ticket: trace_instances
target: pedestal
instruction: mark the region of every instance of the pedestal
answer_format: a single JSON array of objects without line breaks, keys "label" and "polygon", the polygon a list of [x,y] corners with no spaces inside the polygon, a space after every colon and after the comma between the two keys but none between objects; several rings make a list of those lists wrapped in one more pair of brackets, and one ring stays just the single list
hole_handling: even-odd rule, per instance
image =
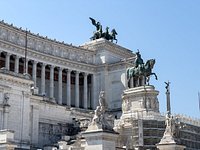
[{"label": "pedestal", "polygon": [[177,145],[176,143],[172,144],[158,144],[157,147],[159,150],[183,150],[187,147],[181,145]]},{"label": "pedestal", "polygon": [[17,146],[14,141],[14,131],[8,130],[0,130],[0,149],[3,150],[14,150]]},{"label": "pedestal", "polygon": [[108,132],[100,130],[96,130],[98,131],[89,131],[82,133],[82,134],[85,139],[85,150],[115,150],[116,148],[116,141],[118,137],[118,134],[114,132]]},{"label": "pedestal", "polygon": [[[126,147],[128,149],[132,149],[137,148],[139,149],[145,145],[144,139],[145,139],[143,131],[144,126],[143,123],[146,120],[164,120],[164,118],[159,112],[159,104],[157,96],[158,96],[159,92],[151,85],[144,85],[142,86],[136,87],[125,90],[122,96],[122,114],[121,118],[117,121],[115,123],[115,131],[119,132],[120,133],[119,140],[121,145],[118,146],[122,147]],[[149,130],[151,130],[151,128],[156,128],[152,126],[148,126]]]},{"label": "pedestal", "polygon": [[154,114],[154,115],[158,114],[159,116],[159,104],[157,96],[160,93],[156,90],[155,90],[154,86],[148,85],[149,86],[145,85],[143,86],[132,88],[125,90],[122,96],[122,118],[128,118],[132,117],[136,118],[140,118],[148,116],[150,114]]}]

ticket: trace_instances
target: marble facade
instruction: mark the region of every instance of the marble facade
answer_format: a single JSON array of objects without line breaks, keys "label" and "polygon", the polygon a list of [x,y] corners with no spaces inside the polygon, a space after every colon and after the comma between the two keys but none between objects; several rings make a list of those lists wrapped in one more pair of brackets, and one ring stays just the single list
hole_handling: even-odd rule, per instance
[{"label": "marble facade", "polygon": [[[109,149],[113,150],[132,149],[156,149],[156,143],[161,150],[167,147],[162,143],[158,144],[162,137],[165,130],[165,116],[159,112],[159,102],[157,97],[160,92],[152,85],[146,85],[144,78],[139,78],[137,81],[132,78],[128,81],[126,72],[128,67],[133,67],[136,56],[132,51],[104,39],[100,39],[88,42],[80,46],[75,46],[54,40],[21,29],[0,21],[0,148],[7,150],[22,149],[38,150],[43,148],[47,150],[67,149],[71,150],[98,149]],[[177,132],[174,138],[177,142],[176,146],[171,145],[172,149],[176,149],[178,144],[182,148],[180,145],[185,145],[187,149],[200,148],[200,144],[198,140],[200,137],[200,123],[199,119],[195,120],[184,116],[175,115]],[[104,96],[105,104],[99,106],[99,97],[100,91],[105,91]],[[27,57],[25,60],[25,47],[27,38]]]},{"label": "marble facade", "polygon": [[[131,65],[130,61],[136,56],[131,51],[118,45],[112,43],[104,39],[100,39],[86,43],[81,46],[75,46],[49,39],[38,34],[34,34],[0,21],[0,25],[0,86],[0,118],[2,121],[0,124],[0,130],[9,129],[14,131],[16,143],[22,148],[41,147],[45,144],[49,144],[56,141],[59,136],[69,131],[69,127],[73,122],[74,118],[78,119],[85,118],[91,119],[91,112],[95,109],[98,104],[98,95],[101,90],[105,90],[108,110],[113,112],[116,117],[121,114],[121,93],[127,88],[126,73],[126,66]],[[25,60],[25,46],[27,38],[27,57]],[[2,104],[8,94],[8,105]]]}]

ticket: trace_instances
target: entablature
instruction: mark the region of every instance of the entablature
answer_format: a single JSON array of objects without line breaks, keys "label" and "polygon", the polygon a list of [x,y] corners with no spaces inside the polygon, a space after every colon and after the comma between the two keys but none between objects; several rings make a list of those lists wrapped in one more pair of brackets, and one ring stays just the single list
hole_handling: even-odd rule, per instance
[{"label": "entablature", "polygon": [[[83,63],[90,64],[94,64],[94,57],[93,59],[94,52],[88,49],[84,49],[80,47],[77,47],[72,45],[66,44],[63,42],[57,42],[59,41],[49,39],[46,37],[39,36],[39,34],[34,34],[29,31],[27,33],[27,45],[28,49],[42,53],[67,59]],[[0,38],[2,41],[6,41],[13,44],[24,48],[25,47],[26,35],[26,31],[21,29],[21,28],[14,27],[13,25],[9,25],[1,21],[0,24]]]},{"label": "entablature", "polygon": [[112,52],[112,53],[120,56],[124,58],[128,58],[133,57],[136,55],[130,50],[125,48],[111,42],[102,38],[100,39],[94,40],[84,44],[84,45],[81,46],[82,48],[91,50],[95,51],[99,51],[106,50]]},{"label": "entablature", "polygon": [[[96,66],[95,65],[83,63],[71,60],[66,59],[59,57],[51,55],[38,52],[31,49],[27,49],[27,59],[32,60],[43,63],[56,66],[59,67],[74,70],[78,70],[83,72],[88,71],[86,72],[91,73],[95,72],[96,68]],[[25,51],[24,47],[21,47],[17,45],[10,43],[9,42],[0,40],[0,51],[4,51],[21,57],[24,58],[24,51]]]}]

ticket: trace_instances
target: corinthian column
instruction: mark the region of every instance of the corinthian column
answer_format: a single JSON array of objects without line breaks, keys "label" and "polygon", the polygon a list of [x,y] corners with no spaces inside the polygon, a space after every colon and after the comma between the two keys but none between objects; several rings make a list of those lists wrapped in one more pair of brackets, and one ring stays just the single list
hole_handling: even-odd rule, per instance
[{"label": "corinthian column", "polygon": [[43,63],[42,65],[41,76],[41,94],[43,95],[47,94],[45,92],[45,70],[46,64]]},{"label": "corinthian column", "polygon": [[15,68],[14,72],[17,73],[19,73],[19,56],[16,56],[15,59]]},{"label": "corinthian column", "polygon": [[87,109],[88,107],[88,101],[87,103],[88,99],[87,94],[88,91],[87,86],[88,88],[87,83],[87,78],[88,74],[86,73],[84,73],[84,108]]},{"label": "corinthian column", "polygon": [[92,105],[92,109],[95,109],[97,105],[96,92],[97,92],[96,87],[97,89],[96,84],[96,77],[94,73],[92,76],[92,99],[91,97]]},{"label": "corinthian column", "polygon": [[50,98],[54,98],[54,66],[51,65],[50,70]]},{"label": "corinthian column", "polygon": [[71,70],[68,69],[67,74],[67,105],[70,106],[71,106]]},{"label": "corinthian column", "polygon": [[79,73],[81,72],[76,71],[75,82],[75,107],[78,107],[79,109]]},{"label": "corinthian column", "polygon": [[32,79],[34,82],[34,87],[36,87],[37,75],[37,63],[39,62],[35,61],[34,60],[33,65],[32,75]]},{"label": "corinthian column", "polygon": [[64,69],[60,68],[59,69],[59,78],[58,85],[59,83],[58,88],[58,95],[59,93],[58,98],[58,104],[62,104],[62,70]]},{"label": "corinthian column", "polygon": [[8,53],[6,55],[6,66],[5,66],[7,70],[10,70],[10,55],[12,54]]}]

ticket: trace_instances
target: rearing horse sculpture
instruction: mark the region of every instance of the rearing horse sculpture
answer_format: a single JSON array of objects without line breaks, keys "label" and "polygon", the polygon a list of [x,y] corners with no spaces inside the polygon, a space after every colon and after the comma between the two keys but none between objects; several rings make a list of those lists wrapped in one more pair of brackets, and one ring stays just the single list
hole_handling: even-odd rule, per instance
[{"label": "rearing horse sculpture", "polygon": [[145,77],[145,83],[147,82],[149,86],[149,84],[150,76],[153,75],[154,75],[156,80],[157,80],[157,76],[156,74],[152,72],[153,67],[155,63],[155,59],[152,59],[148,60],[145,64],[144,66],[144,64],[137,67],[132,67],[127,69],[127,78],[129,81],[132,76],[135,79],[137,79],[143,76]]}]

